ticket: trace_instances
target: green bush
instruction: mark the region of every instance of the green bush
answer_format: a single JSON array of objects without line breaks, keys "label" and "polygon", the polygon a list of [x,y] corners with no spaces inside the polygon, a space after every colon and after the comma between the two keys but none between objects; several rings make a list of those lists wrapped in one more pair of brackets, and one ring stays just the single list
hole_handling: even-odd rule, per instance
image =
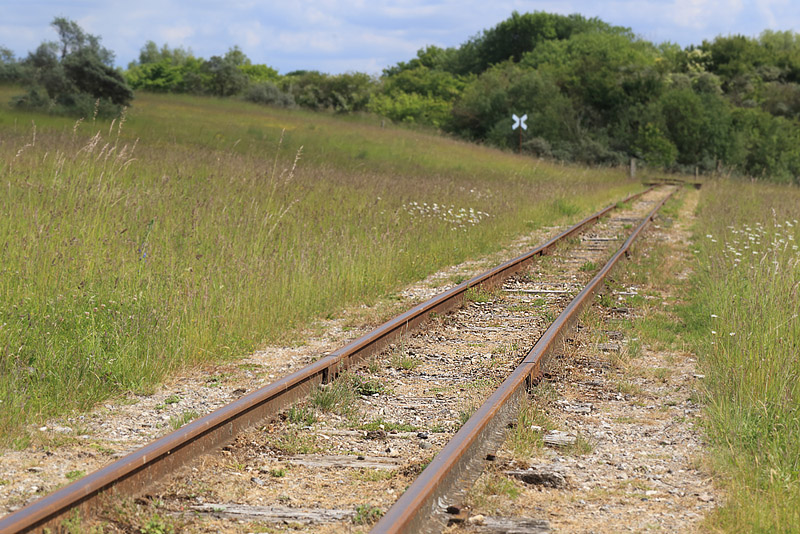
[{"label": "green bush", "polygon": [[284,108],[291,108],[295,106],[295,101],[291,94],[284,93],[274,84],[270,82],[259,82],[250,85],[245,91],[243,95],[244,99],[251,102]]}]

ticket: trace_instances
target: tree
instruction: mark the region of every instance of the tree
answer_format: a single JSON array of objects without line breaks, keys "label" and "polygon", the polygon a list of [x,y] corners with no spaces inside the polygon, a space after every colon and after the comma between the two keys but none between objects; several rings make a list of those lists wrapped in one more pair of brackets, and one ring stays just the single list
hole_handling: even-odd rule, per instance
[{"label": "tree", "polygon": [[22,65],[17,61],[14,54],[10,49],[0,46],[0,83],[14,83],[19,81],[23,75]]},{"label": "tree", "polygon": [[114,53],[100,45],[100,38],[84,32],[77,23],[58,16],[52,23],[59,35],[60,42],[43,42],[35,52],[30,53],[23,63],[27,73],[25,83],[29,89],[28,94],[17,98],[16,103],[20,107],[54,109],[62,112],[88,114],[96,101],[100,104],[100,109],[109,114],[117,113],[120,107],[129,104],[133,98],[133,93],[126,83],[121,73],[112,67]]},{"label": "tree", "polygon": [[79,25],[75,22],[62,17],[56,17],[51,24],[55,27],[59,35],[61,54],[60,59],[63,61],[68,55],[76,52],[89,50],[104,64],[109,66],[113,65],[114,53],[100,45],[100,38],[90,34],[86,34]]},{"label": "tree", "polygon": [[203,64],[203,70],[208,76],[208,89],[211,94],[222,97],[231,96],[239,93],[247,87],[248,83],[248,78],[238,67],[237,62],[240,58],[237,55],[231,56],[229,52],[225,57],[213,56]]},{"label": "tree", "polygon": [[510,147],[516,144],[517,134],[511,130],[511,115],[526,113],[529,115],[527,137],[545,139],[551,146],[577,141],[579,130],[578,121],[570,102],[560,91],[558,87],[546,73],[530,70],[509,62],[505,62],[486,71],[466,87],[462,96],[454,105],[450,129],[469,139],[486,140],[497,146]]},{"label": "tree", "polygon": [[575,100],[577,105],[590,108],[601,122],[609,121],[621,110],[640,103],[645,103],[659,96],[661,91],[661,76],[656,67],[657,50],[649,43],[635,39],[625,34],[592,32],[576,34],[568,40],[558,41],[548,41],[523,57],[522,64],[528,67],[545,70],[550,73],[565,93]]},{"label": "tree", "polygon": [[520,14],[515,10],[510,17],[462,46],[460,52],[469,57],[461,63],[466,70],[456,72],[461,74],[482,72],[492,65],[508,60],[519,62],[525,54],[534,50],[541,44],[550,41],[563,41],[581,33],[601,33],[619,35],[632,39],[633,35],[630,29],[622,27],[612,26],[596,18],[587,19],[580,15],[575,14],[567,16],[539,12]]},{"label": "tree", "polygon": [[383,83],[379,94],[374,96],[370,103],[370,110],[385,116],[396,122],[406,122],[427,124],[440,127],[448,121],[453,103],[462,93],[467,82],[464,77],[454,75],[446,71],[433,69],[419,61],[416,66],[393,71],[392,75],[384,76]]},{"label": "tree", "polygon": [[95,98],[106,99],[115,104],[121,106],[128,105],[133,99],[133,93],[126,83],[123,77],[118,71],[99,61],[96,55],[90,49],[81,49],[70,54],[61,62],[67,77],[72,82],[79,92],[90,94]]},{"label": "tree", "polygon": [[678,150],[677,162],[689,166],[698,165],[706,170],[714,170],[719,162],[726,162],[732,160],[732,119],[728,103],[720,96],[708,93],[698,94],[689,89],[667,91],[660,103],[668,137]]}]

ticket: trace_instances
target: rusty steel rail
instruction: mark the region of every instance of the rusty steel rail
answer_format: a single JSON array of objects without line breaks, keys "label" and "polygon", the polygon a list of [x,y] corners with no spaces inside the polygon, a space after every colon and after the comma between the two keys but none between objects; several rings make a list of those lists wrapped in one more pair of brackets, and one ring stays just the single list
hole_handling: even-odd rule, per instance
[{"label": "rusty steel rail", "polygon": [[[62,521],[77,513],[88,516],[108,499],[120,494],[131,496],[140,495],[156,481],[199,455],[222,446],[230,441],[239,433],[278,413],[283,408],[306,395],[319,385],[334,380],[338,374],[377,353],[393,341],[425,321],[433,313],[442,314],[460,304],[468,290],[477,286],[493,287],[524,267],[537,256],[547,254],[562,240],[584,230],[617,206],[613,204],[585,219],[534,249],[440,294],[400,315],[316,362],[247,395],[139,449],[119,460],[1,519],[0,534],[31,532],[48,528],[58,531]],[[652,190],[653,186],[625,198],[622,202],[630,201]]]},{"label": "rusty steel rail", "polygon": [[530,386],[538,380],[551,353],[559,347],[564,335],[578,318],[585,305],[590,303],[608,274],[621,258],[628,255],[633,242],[646,227],[666,201],[674,194],[674,190],[654,207],[607,263],[549,327],[515,370],[469,419],[373,528],[372,533],[390,534],[432,532],[440,531],[446,517],[445,509],[448,504],[455,504],[465,490],[469,488],[481,472],[487,454],[493,453],[502,445],[509,424],[517,415],[520,403]]}]

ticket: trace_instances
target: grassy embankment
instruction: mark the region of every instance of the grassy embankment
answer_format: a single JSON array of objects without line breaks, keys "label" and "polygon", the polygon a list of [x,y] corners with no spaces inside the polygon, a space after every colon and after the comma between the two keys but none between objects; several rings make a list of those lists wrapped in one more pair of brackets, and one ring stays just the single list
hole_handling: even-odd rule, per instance
[{"label": "grassy embankment", "polygon": [[645,301],[646,314],[632,325],[635,336],[654,348],[671,350],[678,354],[687,350],[696,354],[702,379],[698,381],[697,401],[703,406],[703,429],[709,443],[708,462],[725,497],[717,510],[703,523],[703,530],[729,532],[800,532],[800,315],[800,189],[795,187],[721,180],[707,183],[701,191],[694,231],[690,279],[680,279],[687,265],[669,243],[655,244],[628,269],[631,280],[657,296],[666,291],[668,307],[661,306],[661,299]]},{"label": "grassy embankment", "polygon": [[755,184],[720,182],[704,187],[700,205],[696,239],[698,267],[693,282],[693,304],[684,311],[685,320],[696,325],[699,359],[704,375],[705,411],[714,464],[720,475],[729,500],[707,522],[709,527],[729,532],[800,532],[800,317],[800,192],[799,188]]},{"label": "grassy embankment", "polygon": [[294,329],[351,303],[373,301],[441,267],[496,249],[505,241],[531,228],[576,218],[639,188],[620,170],[587,170],[550,164],[418,132],[377,126],[376,121],[294,111],[277,111],[238,102],[199,98],[141,95],[123,123],[58,118],[15,112],[5,104],[15,90],[0,87],[0,332],[0,443],[25,444],[24,425],[76,409],[80,410],[121,391],[146,391],[176,368],[246,353],[261,344],[290,339]]}]

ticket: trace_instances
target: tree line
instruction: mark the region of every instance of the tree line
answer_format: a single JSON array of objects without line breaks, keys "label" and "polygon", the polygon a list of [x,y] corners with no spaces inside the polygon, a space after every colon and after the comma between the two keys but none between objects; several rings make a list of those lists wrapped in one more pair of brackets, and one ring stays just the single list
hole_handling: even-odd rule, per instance
[{"label": "tree line", "polygon": [[196,58],[189,50],[148,42],[126,70],[112,68],[113,53],[100,46],[99,38],[84,33],[75,23],[57,17],[54,22],[61,42],[44,44],[20,61],[0,47],[0,79],[25,84],[29,92],[16,98],[15,105],[62,111],[76,109],[85,114],[87,106],[99,100],[108,111],[130,103],[134,90],[236,97],[272,106],[305,108],[343,113],[371,112],[396,122],[431,126],[465,139],[511,149],[518,145],[510,115],[527,113],[529,117],[522,150],[535,156],[600,165],[623,164],[634,156],[650,165],[677,171],[723,172],[800,184],[800,35],[793,32],[766,31],[756,38],[730,34],[684,48],[670,43],[654,44],[637,36],[629,29],[582,16],[514,12],[509,18],[454,48],[425,47],[413,58],[385,69],[379,78],[360,73],[330,75],[314,71],[297,71],[281,74],[267,65],[253,64],[237,46],[211,59]]}]

